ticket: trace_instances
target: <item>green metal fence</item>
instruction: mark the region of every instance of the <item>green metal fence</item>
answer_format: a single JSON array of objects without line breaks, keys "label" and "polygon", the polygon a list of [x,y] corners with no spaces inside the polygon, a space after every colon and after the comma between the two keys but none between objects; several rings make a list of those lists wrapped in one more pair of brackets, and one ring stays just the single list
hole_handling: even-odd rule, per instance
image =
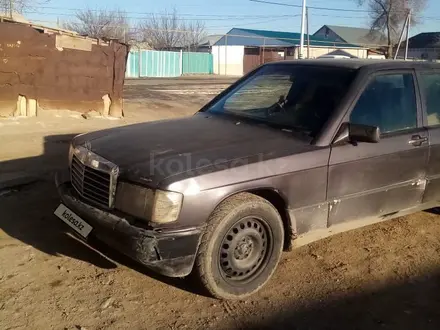
[{"label": "green metal fence", "polygon": [[127,78],[160,77],[176,77],[185,74],[213,74],[213,58],[212,54],[206,53],[184,52],[157,51],[149,50],[131,50],[129,54],[127,62],[126,75]]},{"label": "green metal fence", "polygon": [[139,64],[140,66],[139,56],[140,52],[138,51],[133,51],[131,50],[128,55],[128,57],[126,67],[126,77],[133,78],[139,78],[140,71]]},{"label": "green metal fence", "polygon": [[183,63],[183,74],[213,74],[213,58],[212,54],[188,52],[184,52],[182,61]]}]

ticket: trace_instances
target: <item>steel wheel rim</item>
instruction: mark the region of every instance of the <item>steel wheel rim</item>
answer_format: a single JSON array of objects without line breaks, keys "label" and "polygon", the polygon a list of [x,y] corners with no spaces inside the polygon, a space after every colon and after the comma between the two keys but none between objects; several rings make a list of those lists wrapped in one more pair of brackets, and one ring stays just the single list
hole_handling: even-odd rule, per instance
[{"label": "steel wheel rim", "polygon": [[223,238],[220,246],[219,261],[220,272],[224,280],[232,284],[240,284],[251,281],[257,277],[265,269],[272,251],[273,244],[272,235],[270,228],[264,220],[254,216],[250,216],[241,219],[231,227]]}]

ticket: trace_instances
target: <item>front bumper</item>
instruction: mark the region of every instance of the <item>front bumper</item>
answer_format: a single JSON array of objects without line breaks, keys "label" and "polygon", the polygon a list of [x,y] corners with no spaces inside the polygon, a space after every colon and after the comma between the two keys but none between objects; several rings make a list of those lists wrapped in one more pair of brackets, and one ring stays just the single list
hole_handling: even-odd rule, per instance
[{"label": "front bumper", "polygon": [[56,176],[56,183],[59,194],[62,201],[66,206],[91,225],[93,229],[90,235],[105,243],[107,245],[113,248],[153,270],[163,275],[171,277],[182,277],[187,275],[191,272],[194,262],[198,246],[202,228],[194,228],[178,230],[169,230],[161,232],[153,230],[149,230],[132,225],[125,219],[87,204],[76,198],[67,173],[63,172],[59,172]]}]

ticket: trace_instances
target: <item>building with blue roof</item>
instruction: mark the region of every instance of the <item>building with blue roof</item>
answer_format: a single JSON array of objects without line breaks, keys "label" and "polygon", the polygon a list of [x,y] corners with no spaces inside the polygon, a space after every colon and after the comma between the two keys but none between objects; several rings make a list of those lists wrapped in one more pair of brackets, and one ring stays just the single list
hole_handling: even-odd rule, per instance
[{"label": "building with blue roof", "polygon": [[[261,64],[273,61],[299,59],[299,53],[301,33],[249,29],[233,28],[216,42],[212,47],[212,51],[214,62],[214,73],[225,75],[235,75],[239,76],[245,74]],[[328,54],[337,50],[341,50],[352,55],[354,57],[363,58],[367,58],[367,49],[362,46],[348,43],[337,39],[333,40],[327,37],[315,36],[309,35],[309,39],[305,34],[304,38],[305,42],[304,57],[313,58]]]}]

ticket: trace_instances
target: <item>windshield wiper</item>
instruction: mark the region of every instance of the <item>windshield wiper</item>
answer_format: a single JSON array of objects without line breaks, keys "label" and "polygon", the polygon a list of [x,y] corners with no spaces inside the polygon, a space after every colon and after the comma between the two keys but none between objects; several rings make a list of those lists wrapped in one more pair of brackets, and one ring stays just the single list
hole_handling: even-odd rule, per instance
[{"label": "windshield wiper", "polygon": [[[286,100],[284,96],[285,95],[280,95],[279,100],[267,108],[266,111],[267,116],[269,117],[273,114],[271,113],[280,112],[284,112],[286,111],[284,107]],[[279,111],[274,111],[277,110]]]},{"label": "windshield wiper", "polygon": [[[274,122],[269,120],[269,118],[257,117],[259,116],[246,115],[245,111],[241,112],[225,111],[217,114],[222,115],[231,116],[239,120],[249,120],[255,123],[261,124],[272,128],[290,131],[293,131],[302,135],[309,137],[312,132],[311,130],[307,128],[302,126],[286,124]],[[258,108],[254,110],[259,110]]]},{"label": "windshield wiper", "polygon": [[309,137],[310,137],[311,131],[311,130],[301,126],[298,126],[286,124],[282,124],[270,121],[259,121],[263,124],[273,128],[280,129],[286,131],[300,133]]}]

